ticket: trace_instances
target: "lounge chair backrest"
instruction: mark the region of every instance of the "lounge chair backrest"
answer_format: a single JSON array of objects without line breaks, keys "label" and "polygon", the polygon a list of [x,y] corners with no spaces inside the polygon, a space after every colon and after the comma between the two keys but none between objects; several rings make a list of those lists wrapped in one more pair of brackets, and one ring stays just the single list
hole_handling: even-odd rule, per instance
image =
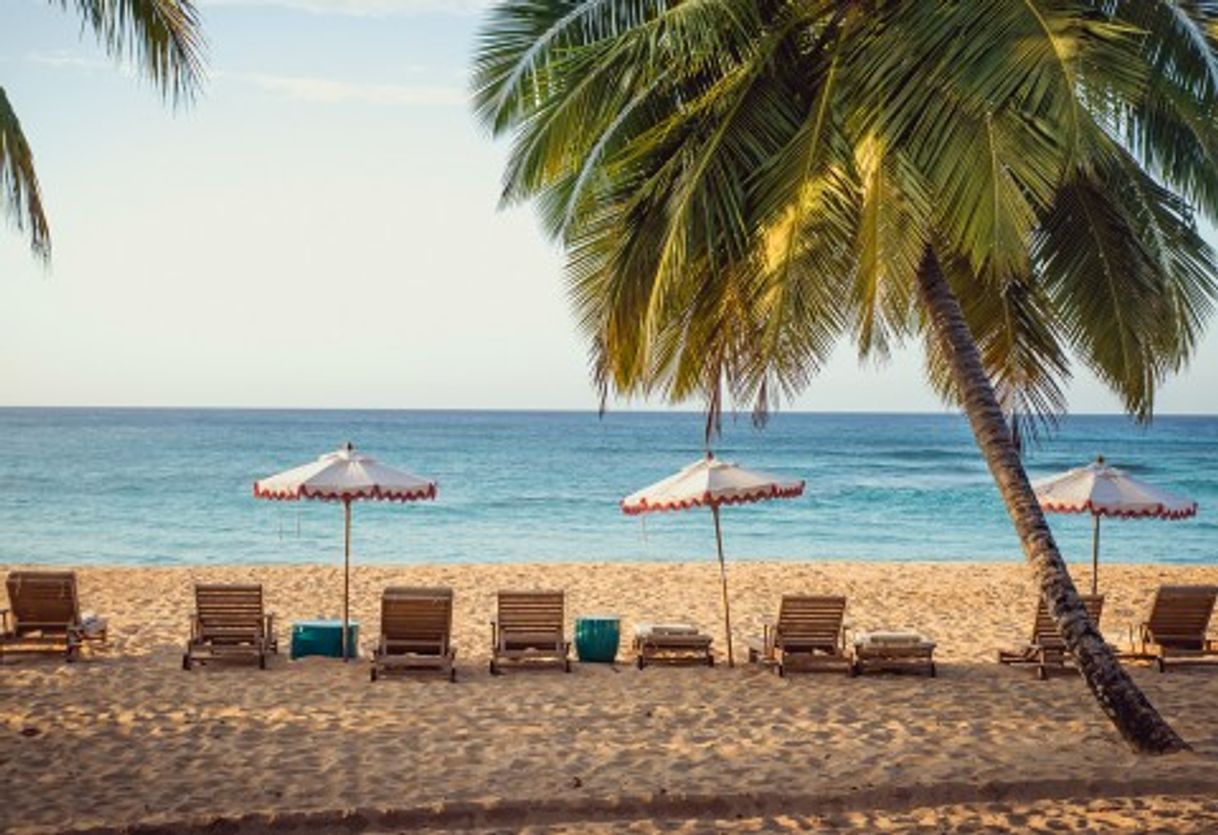
[{"label": "lounge chair backrest", "polygon": [[847,599],[843,596],[818,596],[784,595],[781,601],[779,616],[775,627],[777,640],[784,644],[798,643],[836,645],[842,628]]},{"label": "lounge chair backrest", "polygon": [[1158,588],[1147,623],[1147,628],[1157,643],[1177,644],[1182,646],[1203,645],[1218,594],[1218,586],[1165,586]]},{"label": "lounge chair backrest", "polygon": [[195,588],[196,614],[204,633],[262,631],[264,624],[263,590],[261,585],[217,585],[197,584]]},{"label": "lounge chair backrest", "polygon": [[79,624],[80,617],[75,573],[71,572],[15,571],[8,574],[7,585],[11,612],[17,632],[43,628],[65,628]]},{"label": "lounge chair backrest", "polygon": [[381,616],[381,629],[383,637],[391,644],[425,647],[434,647],[441,654],[447,651],[451,638],[453,591],[449,588],[425,587],[390,587],[385,590],[382,597]]},{"label": "lounge chair backrest", "polygon": [[565,620],[565,594],[561,591],[532,591],[528,592],[500,591],[498,595],[498,614],[497,621],[500,632],[547,633],[563,634]]},{"label": "lounge chair backrest", "polygon": [[[1039,601],[1036,612],[1031,643],[1039,647],[1051,649],[1064,649],[1065,643],[1061,636],[1056,623],[1051,616],[1042,596]],[[1104,595],[1080,595],[1088,615],[1094,625],[1098,628],[1100,624],[1104,600]]]}]

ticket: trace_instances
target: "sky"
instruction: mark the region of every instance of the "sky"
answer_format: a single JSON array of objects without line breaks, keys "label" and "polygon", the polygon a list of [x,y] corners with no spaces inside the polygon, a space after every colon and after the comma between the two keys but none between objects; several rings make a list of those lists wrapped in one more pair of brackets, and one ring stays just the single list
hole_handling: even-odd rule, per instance
[{"label": "sky", "polygon": [[[500,210],[498,196],[506,144],[487,138],[468,106],[469,70],[483,3],[478,0],[198,0],[208,45],[208,81],[194,106],[174,109],[129,68],[110,60],[74,16],[45,0],[0,0],[0,79],[32,145],[52,226],[54,257],[49,269],[33,258],[21,233],[0,228],[0,405],[179,406],[364,408],[596,408],[599,402],[588,378],[587,351],[566,303],[560,251],[542,236],[528,206]],[[787,409],[837,411],[936,411],[944,408],[923,382],[919,349],[903,350],[882,366],[859,364],[852,348],[843,344],[827,369]],[[1218,413],[1218,336],[1210,330],[1189,371],[1165,385],[1158,402],[1159,413]],[[1120,404],[1083,369],[1076,369],[1069,400],[1073,412],[1118,412]],[[658,408],[662,403],[635,401],[615,408]]]}]

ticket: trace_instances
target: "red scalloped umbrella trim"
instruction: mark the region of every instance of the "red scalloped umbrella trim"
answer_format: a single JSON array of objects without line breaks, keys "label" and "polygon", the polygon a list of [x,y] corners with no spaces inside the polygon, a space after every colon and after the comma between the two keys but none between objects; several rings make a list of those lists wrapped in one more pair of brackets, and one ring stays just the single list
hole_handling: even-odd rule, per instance
[{"label": "red scalloped umbrella trim", "polygon": [[1069,504],[1042,503],[1041,507],[1045,512],[1060,513],[1089,513],[1093,515],[1127,519],[1136,518],[1157,518],[1171,520],[1177,520],[1192,517],[1196,515],[1198,507],[1195,502],[1190,508],[1179,510],[1171,510],[1161,505],[1151,509],[1136,511],[1116,511],[1101,507],[1097,507],[1089,500],[1082,505]]},{"label": "red scalloped umbrella trim", "polygon": [[353,491],[338,493],[305,486],[292,490],[271,491],[261,489],[256,481],[253,486],[253,494],[256,498],[279,501],[292,501],[304,499],[327,501],[343,501],[368,500],[404,502],[435,499],[437,491],[436,485],[433,483],[424,488],[408,491],[388,490],[375,486],[366,491]]},{"label": "red scalloped umbrella trim", "polygon": [[628,515],[637,515],[648,512],[658,512],[688,509],[692,507],[734,505],[757,502],[777,498],[793,498],[802,494],[806,483],[801,480],[797,485],[785,488],[774,485],[768,488],[761,488],[746,494],[733,496],[715,497],[708,490],[699,496],[686,499],[652,504],[643,499],[632,505],[627,505],[624,500],[620,504],[622,511]]}]

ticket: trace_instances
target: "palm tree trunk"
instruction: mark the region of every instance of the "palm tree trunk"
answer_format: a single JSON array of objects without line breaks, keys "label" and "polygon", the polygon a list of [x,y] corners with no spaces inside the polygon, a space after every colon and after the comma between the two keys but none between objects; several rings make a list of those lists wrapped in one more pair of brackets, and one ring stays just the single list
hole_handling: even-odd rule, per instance
[{"label": "palm tree trunk", "polygon": [[927,246],[918,274],[919,292],[936,336],[941,340],[965,414],[1019,536],[1025,556],[1033,567],[1043,598],[1083,676],[1102,709],[1128,743],[1138,752],[1160,754],[1186,750],[1190,747],[1161,716],[1129,676],[1088,617],[1026,475],[1003,414],[958,301],[945,278],[933,247]]}]

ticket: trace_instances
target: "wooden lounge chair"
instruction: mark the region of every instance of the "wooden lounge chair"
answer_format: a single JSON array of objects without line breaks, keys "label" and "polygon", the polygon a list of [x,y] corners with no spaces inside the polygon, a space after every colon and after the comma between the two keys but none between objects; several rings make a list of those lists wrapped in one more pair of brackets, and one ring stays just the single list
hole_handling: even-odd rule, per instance
[{"label": "wooden lounge chair", "polygon": [[95,616],[82,616],[78,599],[76,575],[69,571],[13,571],[8,575],[6,583],[10,608],[0,611],[0,655],[16,652],[63,652],[68,662],[76,661],[85,642],[106,643],[107,628],[104,620]]},{"label": "wooden lounge chair", "polygon": [[844,616],[846,601],[845,596],[823,596],[783,595],[777,621],[765,624],[763,637],[750,642],[749,662],[760,662],[774,667],[781,677],[789,670],[811,670],[841,668],[848,673],[853,666],[846,652]]},{"label": "wooden lounge chair", "polygon": [[262,586],[258,584],[246,585],[195,584],[196,610],[191,616],[191,633],[183,659],[183,669],[190,671],[193,663],[225,658],[239,657],[256,658],[260,668],[266,669],[267,655],[278,651],[272,613],[265,613]]},{"label": "wooden lounge chair", "polygon": [[[1063,669],[1068,656],[1065,642],[1048,610],[1042,597],[1038,602],[1035,614],[1031,640],[1026,647],[1012,651],[999,651],[998,656],[999,663],[1013,665],[1037,665],[1037,679],[1047,680],[1049,668]],[[1103,595],[1080,595],[1090,620],[1098,629],[1102,615],[1104,599]]]},{"label": "wooden lounge chair", "polygon": [[544,662],[562,665],[566,673],[571,671],[569,655],[570,644],[565,637],[565,596],[563,591],[532,591],[528,592],[500,591],[498,595],[497,618],[491,622],[492,640],[492,655],[489,671],[494,675],[500,674],[500,662]]},{"label": "wooden lounge chair", "polygon": [[690,663],[714,665],[714,657],[711,648],[714,638],[701,632],[696,627],[684,624],[658,624],[638,623],[634,631],[634,646],[638,669],[643,670],[648,663],[666,663],[671,664]]},{"label": "wooden lounge chair", "polygon": [[853,657],[851,675],[857,675],[872,671],[909,672],[923,672],[934,678],[938,672],[932,656],[937,645],[916,631],[874,631],[853,634]]},{"label": "wooden lounge chair", "polygon": [[1136,633],[1131,629],[1131,651],[1125,657],[1154,661],[1160,672],[1165,672],[1167,664],[1203,660],[1208,657],[1218,657],[1218,639],[1210,638],[1207,633],[1218,593],[1218,586],[1165,586],[1158,588],[1148,619],[1137,627]]},{"label": "wooden lounge chair", "polygon": [[374,683],[383,673],[421,669],[437,670],[448,676],[450,681],[456,682],[455,651],[451,644],[453,601],[452,588],[390,587],[383,592],[381,604],[381,628],[378,646],[373,650],[371,678]]}]

